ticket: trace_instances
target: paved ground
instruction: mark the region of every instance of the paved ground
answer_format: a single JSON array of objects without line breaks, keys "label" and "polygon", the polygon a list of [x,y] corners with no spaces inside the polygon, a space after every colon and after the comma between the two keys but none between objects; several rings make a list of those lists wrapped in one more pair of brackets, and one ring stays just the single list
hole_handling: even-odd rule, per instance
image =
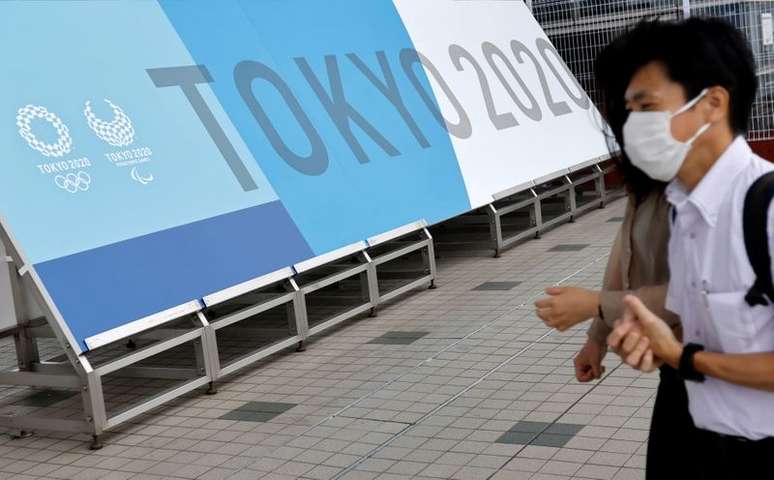
[{"label": "paved ground", "polygon": [[[218,395],[191,394],[105,436],[106,448],[89,452],[85,437],[42,432],[23,440],[0,436],[0,478],[117,479],[410,479],[644,479],[645,442],[657,377],[638,375],[609,355],[605,379],[585,386],[574,381],[572,359],[585,337],[585,328],[563,334],[547,329],[535,316],[531,304],[545,286],[559,283],[598,287],[608,251],[623,210],[622,200],[511,250],[497,260],[479,255],[443,255],[439,260],[439,288],[408,296],[382,310],[379,316],[351,322],[331,333],[313,340],[305,353],[283,353],[221,385]],[[0,394],[14,404],[51,408],[78,402],[76,398],[15,390]],[[9,343],[0,344],[0,360],[5,366],[14,363]]]}]

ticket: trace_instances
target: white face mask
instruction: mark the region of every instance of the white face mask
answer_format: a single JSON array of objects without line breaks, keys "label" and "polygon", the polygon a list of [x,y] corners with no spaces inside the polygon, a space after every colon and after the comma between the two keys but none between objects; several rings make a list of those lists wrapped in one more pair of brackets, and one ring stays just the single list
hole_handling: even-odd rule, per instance
[{"label": "white face mask", "polygon": [[694,141],[710,127],[709,123],[702,126],[695,135],[685,142],[680,142],[673,137],[671,131],[671,119],[676,116],[690,109],[706,95],[708,89],[704,89],[700,94],[673,113],[666,111],[631,111],[623,127],[624,149],[633,164],[653,179],[667,182],[675,178],[689,151]]}]

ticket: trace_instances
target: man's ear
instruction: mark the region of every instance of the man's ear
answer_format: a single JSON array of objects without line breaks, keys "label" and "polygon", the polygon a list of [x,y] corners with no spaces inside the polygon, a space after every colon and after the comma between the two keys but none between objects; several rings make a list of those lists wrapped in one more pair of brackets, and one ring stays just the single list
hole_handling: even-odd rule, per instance
[{"label": "man's ear", "polygon": [[706,96],[707,114],[707,123],[717,123],[725,120],[729,117],[730,101],[730,95],[727,89],[721,86],[715,86],[708,89]]}]

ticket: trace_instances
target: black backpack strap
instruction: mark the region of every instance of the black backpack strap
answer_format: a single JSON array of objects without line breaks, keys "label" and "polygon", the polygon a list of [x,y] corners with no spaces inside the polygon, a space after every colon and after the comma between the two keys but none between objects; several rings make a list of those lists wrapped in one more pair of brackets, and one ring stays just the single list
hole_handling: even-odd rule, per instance
[{"label": "black backpack strap", "polygon": [[774,171],[762,175],[752,184],[745,197],[743,217],[744,240],[749,260],[756,276],[755,282],[746,295],[745,300],[751,307],[757,305],[769,305],[774,299],[774,285],[772,281],[768,226],[769,216],[768,212],[770,203],[774,197]]}]

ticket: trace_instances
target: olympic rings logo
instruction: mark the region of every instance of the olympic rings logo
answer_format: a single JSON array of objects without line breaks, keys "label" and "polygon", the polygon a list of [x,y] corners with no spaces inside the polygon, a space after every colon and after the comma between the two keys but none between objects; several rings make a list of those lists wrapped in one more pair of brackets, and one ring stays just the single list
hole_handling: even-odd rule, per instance
[{"label": "olympic rings logo", "polygon": [[86,171],[81,171],[76,174],[74,173],[69,173],[65,175],[57,175],[55,178],[55,182],[58,187],[71,193],[83,192],[88,191],[91,183],[91,177]]}]

